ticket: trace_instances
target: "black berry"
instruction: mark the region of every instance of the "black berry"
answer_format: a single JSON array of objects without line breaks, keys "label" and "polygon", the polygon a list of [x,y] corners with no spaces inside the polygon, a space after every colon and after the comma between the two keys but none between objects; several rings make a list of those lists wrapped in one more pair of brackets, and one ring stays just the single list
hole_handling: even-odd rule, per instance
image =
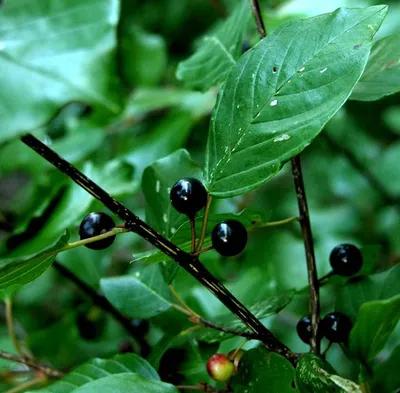
[{"label": "black berry", "polygon": [[207,197],[207,192],[205,188],[202,183],[198,180],[194,178],[183,178],[174,184],[170,192],[170,199],[173,206],[178,212],[185,214],[192,217],[200,210],[206,205]]},{"label": "black berry", "polygon": [[241,222],[234,220],[228,220],[220,223],[215,226],[212,232],[212,244],[215,250],[220,254],[224,256],[233,256],[238,254],[243,251],[247,243],[247,230]]},{"label": "black berry", "polygon": [[[86,239],[97,236],[109,231],[115,227],[115,223],[110,216],[104,213],[98,212],[92,212],[83,219],[80,226],[79,234],[81,240]],[[116,235],[110,237],[91,243],[86,244],[85,246],[91,249],[96,250],[101,250],[107,248],[114,242]]]},{"label": "black berry", "polygon": [[299,320],[296,327],[297,333],[300,338],[304,343],[309,344],[312,336],[312,326],[311,319],[309,316],[305,316]]},{"label": "black berry", "polygon": [[342,313],[338,312],[334,312],[326,315],[322,321],[321,326],[324,336],[330,341],[336,343],[347,343],[351,329],[352,329],[352,323],[349,317]]},{"label": "black berry", "polygon": [[363,262],[362,255],[358,247],[351,244],[340,244],[331,251],[330,258],[330,263],[332,268],[335,273],[341,276],[351,276],[357,273],[361,270]]}]

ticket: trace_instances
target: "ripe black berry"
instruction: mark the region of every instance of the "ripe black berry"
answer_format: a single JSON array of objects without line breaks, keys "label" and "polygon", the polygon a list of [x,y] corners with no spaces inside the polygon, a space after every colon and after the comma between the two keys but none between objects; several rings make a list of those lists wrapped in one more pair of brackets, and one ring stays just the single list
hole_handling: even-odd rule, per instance
[{"label": "ripe black berry", "polygon": [[309,316],[305,316],[299,320],[296,327],[297,333],[300,338],[304,343],[309,344],[312,336],[312,326],[311,319]]},{"label": "ripe black berry", "polygon": [[342,313],[338,312],[334,312],[326,315],[321,323],[321,327],[324,335],[329,341],[336,343],[347,343],[351,329],[352,329],[352,323],[349,317]]},{"label": "ripe black berry", "polygon": [[233,256],[238,254],[243,251],[247,243],[247,230],[241,222],[234,220],[228,220],[220,223],[215,226],[212,232],[212,244],[215,250],[220,254],[224,256]]},{"label": "ripe black berry", "polygon": [[361,270],[363,262],[363,258],[359,248],[351,244],[340,244],[331,251],[330,258],[330,263],[332,268],[335,273],[341,276],[351,276],[357,273]]},{"label": "ripe black berry", "polygon": [[207,197],[207,192],[202,183],[198,180],[194,178],[183,178],[174,184],[170,192],[170,199],[173,206],[178,212],[185,214],[192,217],[193,216],[206,205]]},{"label": "ripe black berry", "polygon": [[[79,234],[81,240],[86,239],[97,236],[109,231],[115,227],[115,223],[110,216],[104,213],[98,212],[92,212],[83,219],[80,226]],[[96,250],[101,250],[107,248],[114,242],[116,235],[110,237],[91,243],[86,244],[85,246],[91,249]]]}]

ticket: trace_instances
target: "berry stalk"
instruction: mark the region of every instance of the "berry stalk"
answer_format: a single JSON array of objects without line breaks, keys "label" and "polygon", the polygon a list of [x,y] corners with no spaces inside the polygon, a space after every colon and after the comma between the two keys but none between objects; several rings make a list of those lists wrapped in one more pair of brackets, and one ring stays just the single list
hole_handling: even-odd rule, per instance
[{"label": "berry stalk", "polygon": [[72,180],[105,205],[112,212],[125,222],[125,228],[139,235],[172,259],[188,272],[211,292],[234,314],[251,330],[257,334],[259,340],[263,342],[268,349],[285,357],[294,364],[296,363],[298,356],[282,343],[240,302],[201,264],[197,257],[185,252],[170,241],[157,232],[99,186],[51,149],[31,134],[26,134],[21,139],[24,143],[39,154],[59,170],[69,176]]}]

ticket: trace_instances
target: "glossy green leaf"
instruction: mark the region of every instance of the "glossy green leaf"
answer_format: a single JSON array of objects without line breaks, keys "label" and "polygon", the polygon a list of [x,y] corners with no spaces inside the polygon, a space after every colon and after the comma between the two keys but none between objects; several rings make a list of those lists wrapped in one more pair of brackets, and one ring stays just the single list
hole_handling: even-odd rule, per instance
[{"label": "glossy green leaf", "polygon": [[[289,304],[293,297],[293,293],[292,293],[271,297],[256,303],[249,307],[249,310],[259,319],[263,319],[269,317],[278,313]],[[232,337],[233,335],[210,328],[203,328],[196,332],[196,337],[199,341],[203,341],[209,343],[220,342]],[[246,331],[247,329],[237,317],[231,314],[227,314],[215,318],[215,323],[220,326],[242,332]]]},{"label": "glossy green leaf", "polygon": [[141,271],[137,271],[135,274],[109,278],[105,278],[100,281],[100,287],[107,299],[118,309],[124,314],[133,318],[142,319],[150,318],[163,312],[171,307],[171,294],[163,278],[158,265],[151,265]]},{"label": "glossy green leaf", "polygon": [[395,348],[394,348],[388,359],[378,365],[374,371],[373,385],[374,387],[373,391],[387,393],[394,393],[400,385],[400,373],[398,373],[398,367],[400,360],[400,344]]},{"label": "glossy green leaf", "polygon": [[139,139],[135,145],[137,146],[124,157],[126,161],[135,166],[135,180],[139,185],[144,169],[155,161],[170,154],[183,146],[187,139],[192,128],[197,120],[193,114],[186,110],[177,109],[172,111],[160,121],[149,135],[146,135]]},{"label": "glossy green leaf", "polygon": [[135,177],[135,167],[124,159],[117,158],[109,161],[102,166],[98,166],[96,167],[92,176],[92,180],[98,184],[103,188],[111,195],[116,198],[126,195],[132,195],[136,190],[136,186],[134,181]]},{"label": "glossy green leaf", "polygon": [[247,30],[247,26],[250,15],[250,6],[246,0],[242,0],[230,17],[216,28],[205,35],[201,44],[195,53],[188,59],[179,64],[176,75],[178,79],[184,81],[185,86],[197,89],[206,90],[224,81],[240,55],[244,34]]},{"label": "glossy green leaf", "polygon": [[219,197],[230,197],[244,193],[256,188],[278,173],[286,161],[298,154],[316,137],[326,123],[346,101],[363,71],[370,51],[371,41],[387,12],[387,6],[376,6],[363,9],[340,9],[332,13],[304,20],[297,20],[286,23],[269,35],[253,48],[244,54],[232,70],[219,96],[212,116],[206,154],[205,179],[210,194]]},{"label": "glossy green leaf", "polygon": [[123,34],[120,38],[120,44],[121,66],[125,80],[134,86],[152,86],[158,84],[165,70],[167,63],[167,52],[166,43],[162,36],[151,34],[143,30],[129,26],[122,30]]},{"label": "glossy green leaf", "polygon": [[371,54],[364,72],[360,80],[354,89],[350,99],[365,101],[373,101],[400,91],[400,34],[398,33],[380,39],[374,42],[372,47]]},{"label": "glossy green leaf", "polygon": [[158,88],[137,88],[129,99],[122,118],[130,118],[141,117],[150,112],[166,108],[178,108],[190,111],[192,114],[200,117],[211,113],[213,107],[215,103],[215,93],[213,92],[203,93],[180,89],[176,89],[169,87],[162,87]]},{"label": "glossy green leaf", "polygon": [[[145,378],[139,374],[129,373],[129,369],[124,373],[120,373],[112,375],[107,375],[102,378],[91,381],[81,385],[74,389],[69,391],[76,393],[93,393],[104,392],[123,393],[127,392],[136,393],[178,393],[178,390],[172,385],[161,382],[162,381],[150,380]],[[50,387],[38,391],[44,393],[53,392]],[[54,392],[61,393],[61,390],[55,390]],[[82,376],[77,375],[77,378],[82,378]]]},{"label": "glossy green leaf", "polygon": [[376,300],[385,300],[400,294],[400,288],[398,284],[400,280],[400,264],[386,271],[378,274],[367,276],[358,277],[351,279],[341,288],[336,300],[335,309],[344,313],[355,321],[360,308],[364,303]]},{"label": "glossy green leaf", "polygon": [[69,238],[69,232],[65,232],[50,243],[46,245],[35,254],[18,257],[4,259],[0,260],[0,290],[3,291],[7,290],[7,292],[19,289],[19,287],[32,281],[45,272],[57,256],[52,252],[66,245]]},{"label": "glossy green leaf", "polygon": [[115,33],[118,20],[119,4],[117,0],[99,0],[89,3],[83,3],[77,0],[45,0],[39,3],[34,0],[17,0],[0,9],[0,83],[2,90],[0,112],[2,120],[2,130],[0,134],[0,142],[36,128],[49,120],[62,106],[71,101],[83,101],[111,115],[120,112],[119,92],[114,53],[116,45]]},{"label": "glossy green leaf", "polygon": [[[49,243],[51,244],[63,234],[65,230],[77,222],[80,222],[93,200],[93,197],[75,183],[69,182],[65,191],[61,196],[50,216],[35,236],[7,253],[7,257],[24,257],[28,255],[36,254],[41,250],[45,249]],[[87,163],[82,171],[90,178],[96,173],[92,164]]]},{"label": "glossy green leaf", "polygon": [[43,389],[38,390],[38,392],[65,393],[72,393],[85,385],[98,380],[109,377],[109,376],[118,374],[135,373],[140,375],[145,378],[157,381],[159,381],[158,375],[148,362],[134,354],[127,354],[123,355],[117,355],[111,359],[103,359],[95,358],[85,363],[66,375],[64,378]]},{"label": "glossy green leaf", "polygon": [[[296,386],[300,393],[318,393],[322,392],[327,393],[343,393],[339,386],[330,378],[335,375],[335,371],[330,364],[318,357],[312,354],[304,354],[299,360],[296,369]],[[362,393],[356,390],[351,393]]]},{"label": "glossy green leaf", "polygon": [[231,381],[234,393],[260,393],[268,391],[270,393],[294,393],[298,391],[293,386],[295,372],[291,363],[286,359],[276,353],[268,352],[263,348],[256,348],[246,352],[240,360],[239,365],[238,373]]},{"label": "glossy green leaf", "polygon": [[384,300],[367,302],[360,307],[358,314],[357,321],[351,332],[349,342],[349,347],[351,352],[356,355],[365,362],[371,361],[384,347],[390,335],[396,327],[400,320],[400,295]]}]

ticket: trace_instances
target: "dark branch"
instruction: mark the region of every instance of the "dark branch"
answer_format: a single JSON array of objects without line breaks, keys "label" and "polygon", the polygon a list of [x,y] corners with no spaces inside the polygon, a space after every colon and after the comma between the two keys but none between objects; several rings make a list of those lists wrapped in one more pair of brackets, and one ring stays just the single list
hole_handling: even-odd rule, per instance
[{"label": "dark branch", "polygon": [[28,358],[25,358],[5,352],[0,350],[0,358],[2,358],[10,361],[17,362],[23,364],[32,369],[39,371],[44,374],[50,377],[55,378],[60,378],[64,376],[62,372],[49,367],[38,364],[33,360]]},{"label": "dark branch", "polygon": [[139,235],[172,259],[188,272],[211,292],[234,314],[251,330],[257,334],[259,340],[263,342],[269,350],[280,354],[288,359],[295,364],[297,360],[297,355],[292,352],[282,343],[240,302],[201,264],[197,257],[187,253],[182,250],[170,241],[157,232],[119,202],[112,197],[104,190],[92,181],[51,149],[36,138],[32,134],[27,134],[20,139],[39,154],[62,172],[66,174],[75,182],[90,194],[101,202],[112,212],[125,222],[125,228]]},{"label": "dark branch", "polygon": [[267,34],[264,23],[261,13],[260,5],[258,0],[250,0],[250,3],[257,27],[257,29],[261,38],[265,38]]},{"label": "dark branch", "polygon": [[302,173],[300,155],[299,155],[292,159],[292,171],[295,187],[300,217],[300,224],[303,237],[306,255],[310,298],[309,301],[309,306],[311,317],[313,333],[310,343],[312,352],[316,354],[320,354],[320,341],[318,338],[318,329],[320,309],[319,294],[319,285],[316,266],[313,241],[311,226],[303,178]]},{"label": "dark branch", "polygon": [[[319,297],[319,286],[316,267],[312,234],[306,197],[301,167],[300,154],[291,160],[292,166],[292,171],[296,192],[300,216],[300,222],[305,248],[308,274],[308,278],[310,293],[309,306],[312,322],[312,327],[313,333],[310,343],[312,352],[316,354],[320,354],[320,341],[318,338],[318,329],[320,308]],[[267,35],[258,0],[250,0],[250,2],[260,37],[263,38]]]},{"label": "dark branch", "polygon": [[53,265],[60,274],[72,282],[90,298],[95,305],[112,315],[124,328],[140,345],[142,355],[148,354],[148,344],[138,333],[132,320],[119,312],[104,296],[102,293],[96,291],[83,281],[67,268],[58,262],[54,260]]}]

